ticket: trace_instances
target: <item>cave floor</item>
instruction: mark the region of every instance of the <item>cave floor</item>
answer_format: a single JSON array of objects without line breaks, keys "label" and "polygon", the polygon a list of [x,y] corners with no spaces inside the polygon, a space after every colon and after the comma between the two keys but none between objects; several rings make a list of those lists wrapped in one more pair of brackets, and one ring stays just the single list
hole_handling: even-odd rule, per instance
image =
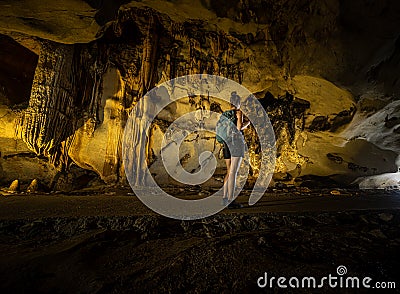
[{"label": "cave floor", "polygon": [[[227,293],[262,293],[271,288],[259,289],[256,280],[266,272],[268,276],[301,277],[312,276],[318,278],[331,274],[335,276],[338,266],[346,266],[350,277],[372,277],[371,286],[376,282],[395,282],[397,292],[400,286],[398,271],[400,263],[400,193],[392,191],[360,191],[340,190],[340,195],[331,195],[331,189],[317,190],[304,193],[297,191],[279,191],[268,193],[254,206],[236,210],[227,209],[216,215],[202,220],[182,221],[168,219],[152,212],[126,189],[115,188],[98,192],[82,191],[68,193],[1,196],[0,204],[0,293]],[[286,289],[284,293],[335,293],[339,290],[345,293],[363,293],[365,289],[342,289],[328,287],[326,283],[322,289]],[[186,191],[185,196],[191,199],[198,197],[198,192],[193,191],[192,195]],[[246,203],[248,191],[238,198],[241,203]],[[272,292],[280,292],[275,283]]]},{"label": "cave floor", "polygon": [[[145,206],[130,190],[122,188],[117,188],[100,191],[76,191],[68,193],[59,192],[55,193],[19,194],[18,193],[0,197],[0,220],[41,218],[52,217],[108,216],[126,216],[155,215],[155,213]],[[237,199],[244,207],[240,209],[225,209],[220,214],[252,214],[282,212],[312,212],[335,211],[363,210],[400,209],[400,191],[328,189],[305,191],[283,191],[267,192],[261,200],[252,207],[247,204],[250,191],[243,190]],[[177,191],[177,197],[184,199],[200,199],[197,191],[181,192]],[[331,191],[339,191],[340,195],[332,195]],[[174,191],[170,189],[169,193],[173,195]]]}]

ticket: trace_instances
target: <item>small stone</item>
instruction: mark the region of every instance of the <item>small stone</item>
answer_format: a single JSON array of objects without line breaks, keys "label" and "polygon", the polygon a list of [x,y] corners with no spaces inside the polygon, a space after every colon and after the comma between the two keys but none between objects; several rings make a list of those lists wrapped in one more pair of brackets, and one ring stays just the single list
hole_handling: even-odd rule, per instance
[{"label": "small stone", "polygon": [[360,218],[364,223],[369,224],[369,222],[366,218],[366,217],[361,215]]},{"label": "small stone", "polygon": [[38,191],[38,183],[37,179],[34,179],[28,187],[27,190],[28,193],[34,193]]},{"label": "small stone", "polygon": [[276,182],[275,188],[279,189],[283,189],[287,188],[287,185],[285,183],[279,182],[277,184]]},{"label": "small stone", "polygon": [[309,193],[312,191],[307,187],[301,187],[300,190],[300,192],[305,193]]},{"label": "small stone", "polygon": [[381,213],[380,215],[379,213],[379,218],[384,221],[387,222],[391,221],[393,219],[393,215],[388,213]]},{"label": "small stone", "polygon": [[387,238],[380,229],[374,229],[376,230],[372,230],[368,233],[371,235],[377,238],[385,239]]},{"label": "small stone", "polygon": [[13,193],[8,192],[4,190],[0,190],[0,195],[4,196],[8,196],[12,194]]},{"label": "small stone", "polygon": [[329,193],[332,195],[338,196],[341,195],[341,192],[337,190],[333,190]]},{"label": "small stone", "polygon": [[266,243],[266,241],[264,237],[261,237],[259,238],[257,243],[259,244],[257,245],[265,245]]},{"label": "small stone", "polygon": [[280,237],[284,237],[285,235],[285,233],[283,232],[279,232],[275,234]]},{"label": "small stone", "polygon": [[20,189],[20,185],[19,180],[14,180],[11,184],[8,189],[8,192],[18,192]]}]

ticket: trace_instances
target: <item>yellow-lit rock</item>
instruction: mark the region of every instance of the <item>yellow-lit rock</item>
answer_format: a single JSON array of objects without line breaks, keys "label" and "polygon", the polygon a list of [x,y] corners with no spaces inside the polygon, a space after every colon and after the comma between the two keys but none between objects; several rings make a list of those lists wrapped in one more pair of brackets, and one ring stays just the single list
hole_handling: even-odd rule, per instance
[{"label": "yellow-lit rock", "polygon": [[9,192],[19,192],[20,188],[20,185],[19,180],[14,180],[10,185],[8,189]]},{"label": "yellow-lit rock", "polygon": [[38,191],[38,181],[39,180],[36,179],[32,180],[32,181],[28,187],[27,190],[28,193],[34,193]]},{"label": "yellow-lit rock", "polygon": [[[313,175],[330,177],[347,184],[358,177],[390,172],[396,169],[396,158],[399,153],[398,138],[399,127],[396,122],[399,89],[398,70],[390,60],[398,60],[398,49],[395,41],[400,23],[385,3],[373,3],[366,8],[366,14],[375,17],[358,19],[357,11],[363,7],[363,1],[312,1],[305,5],[297,1],[266,1],[268,12],[256,1],[250,5],[245,1],[159,1],[155,0],[133,1],[30,1],[2,1],[0,12],[0,32],[10,37],[0,38],[2,53],[0,83],[0,180],[6,183],[16,178],[25,181],[36,178],[50,185],[60,172],[68,172],[72,161],[81,168],[94,171],[107,183],[125,181],[121,142],[129,113],[146,92],[164,81],[187,74],[206,73],[228,77],[244,85],[259,98],[267,100],[266,106],[274,126],[277,144],[277,158],[275,171],[293,183],[298,176]],[[131,150],[138,162],[151,165],[151,170],[158,182],[170,183],[159,156],[163,137],[169,124],[187,112],[198,111],[200,119],[210,123],[216,121],[217,116],[203,117],[200,109],[209,110],[217,105],[222,112],[229,106],[215,104],[213,100],[190,97],[169,106],[155,120],[148,138],[143,134],[135,134],[138,148]],[[188,136],[179,151],[182,165],[189,172],[197,171],[200,148],[211,150],[218,158],[219,173],[223,171],[224,163],[220,156],[220,146],[206,133]],[[250,154],[249,162],[254,176],[259,176],[260,157],[252,130],[246,130]],[[24,91],[18,91],[18,84],[24,85]],[[139,116],[134,124],[141,124]]]}]

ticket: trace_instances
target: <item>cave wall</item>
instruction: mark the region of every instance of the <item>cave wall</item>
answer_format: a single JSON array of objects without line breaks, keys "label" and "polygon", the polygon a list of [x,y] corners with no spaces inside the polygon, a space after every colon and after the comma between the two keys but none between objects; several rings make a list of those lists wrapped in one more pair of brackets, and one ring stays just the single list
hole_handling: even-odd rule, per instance
[{"label": "cave wall", "polygon": [[24,110],[28,107],[33,80],[38,61],[38,55],[34,52],[23,46],[8,36],[0,35],[0,42],[1,46],[0,53],[0,182],[3,184],[8,184],[15,179],[19,179],[23,183],[28,183],[36,178],[49,183],[55,172],[55,168],[50,164],[46,158],[38,158],[28,147],[18,134],[17,128],[18,122]]},{"label": "cave wall", "polygon": [[[14,24],[20,32],[8,31],[3,24],[2,31],[39,54],[28,107],[14,117],[5,129],[16,129],[30,151],[45,157],[62,172],[73,164],[97,172],[107,183],[124,182],[121,146],[122,135],[129,112],[145,93],[159,83],[186,74],[206,73],[225,76],[242,84],[255,94],[267,109],[275,130],[278,153],[275,180],[293,183],[295,179],[307,175],[330,176],[342,183],[348,183],[358,177],[393,171],[397,168],[395,162],[399,149],[396,144],[388,146],[359,134],[348,135],[345,128],[353,128],[354,117],[359,118],[369,92],[369,100],[385,96],[388,104],[397,99],[398,81],[396,77],[398,46],[394,16],[399,8],[393,1],[383,1],[379,5],[360,0],[353,1],[351,5],[342,1],[313,1],[191,1],[161,2],[157,1],[121,2],[107,13],[101,3],[89,2],[98,12],[90,14],[100,27],[90,40],[87,32],[66,38],[60,29],[43,32],[37,25],[33,31],[28,28],[34,25],[34,21]],[[211,99],[206,102],[199,98],[188,97],[158,117],[152,129],[146,157],[156,175],[164,175],[159,159],[159,139],[164,133],[167,125],[182,114],[201,108],[221,111],[227,107]],[[188,170],[194,170],[198,164],[194,142],[209,146],[218,155],[221,147],[203,136],[194,136],[182,151],[182,159]],[[246,131],[246,137],[253,147],[250,152],[251,174],[257,177],[257,145],[251,128]],[[165,176],[156,176],[158,182],[168,183],[170,179]],[[3,178],[8,180],[13,174],[3,169]],[[72,25],[60,18],[60,22],[67,30]],[[84,37],[86,44],[62,44],[81,41]],[[355,17],[365,20],[365,24],[355,23]],[[369,153],[376,154],[373,161],[368,158]],[[75,6],[70,17],[74,19]],[[31,34],[33,42],[26,41]],[[376,23],[384,23],[377,28]]]}]

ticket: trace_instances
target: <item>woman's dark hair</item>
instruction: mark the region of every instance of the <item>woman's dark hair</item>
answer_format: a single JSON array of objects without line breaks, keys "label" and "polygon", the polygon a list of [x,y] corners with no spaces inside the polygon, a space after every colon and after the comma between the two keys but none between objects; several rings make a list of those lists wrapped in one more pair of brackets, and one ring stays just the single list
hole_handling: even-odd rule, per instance
[{"label": "woman's dark hair", "polygon": [[240,97],[241,96],[237,95],[236,91],[233,91],[231,94],[230,101],[231,105],[235,107],[240,107]]}]

